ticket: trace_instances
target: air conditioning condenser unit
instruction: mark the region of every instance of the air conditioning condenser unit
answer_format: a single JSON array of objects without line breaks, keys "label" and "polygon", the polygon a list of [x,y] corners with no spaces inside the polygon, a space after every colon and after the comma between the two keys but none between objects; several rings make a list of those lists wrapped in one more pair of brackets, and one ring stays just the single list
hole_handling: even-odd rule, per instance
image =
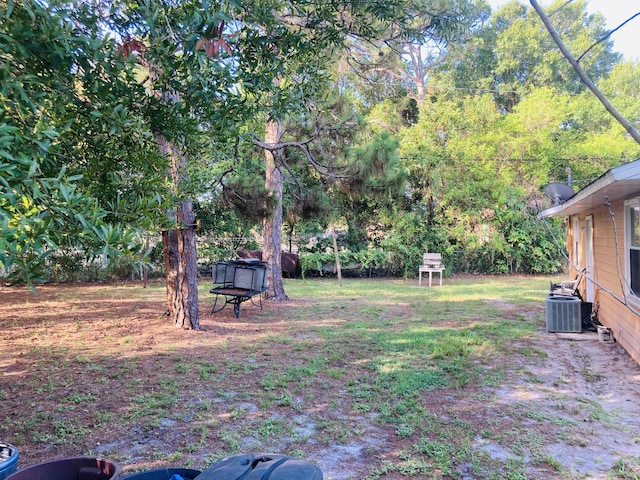
[{"label": "air conditioning condenser unit", "polygon": [[545,310],[547,332],[565,332],[582,333],[582,303],[580,299],[575,297],[549,296],[546,301],[546,312]]}]

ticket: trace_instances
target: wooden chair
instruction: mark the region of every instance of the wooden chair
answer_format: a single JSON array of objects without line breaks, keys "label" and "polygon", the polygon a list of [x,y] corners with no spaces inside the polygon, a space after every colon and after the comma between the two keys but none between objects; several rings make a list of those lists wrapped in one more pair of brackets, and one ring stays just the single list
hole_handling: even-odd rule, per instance
[{"label": "wooden chair", "polygon": [[440,286],[442,286],[442,280],[443,272],[445,269],[444,265],[442,265],[442,259],[440,253],[424,253],[423,258],[423,264],[419,268],[419,286],[421,286],[423,272],[428,272],[429,276],[429,286],[432,287],[432,275],[435,271],[440,274]]}]

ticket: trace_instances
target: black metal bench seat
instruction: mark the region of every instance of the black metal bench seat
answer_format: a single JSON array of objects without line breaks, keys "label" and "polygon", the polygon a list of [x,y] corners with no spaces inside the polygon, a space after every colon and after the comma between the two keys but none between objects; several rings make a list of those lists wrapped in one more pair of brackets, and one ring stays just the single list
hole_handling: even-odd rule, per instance
[{"label": "black metal bench seat", "polygon": [[[212,308],[211,314],[221,311],[229,304],[233,305],[234,317],[239,318],[241,303],[250,300],[254,305],[258,306],[262,309],[262,293],[266,291],[267,274],[266,276],[267,267],[266,263],[255,259],[245,259],[240,261],[220,262],[215,264],[213,270],[213,283],[219,285],[212,288],[209,292],[215,295],[214,304]],[[218,302],[220,295],[224,300],[223,306],[218,307]],[[256,305],[253,299],[257,295],[260,303]]]}]

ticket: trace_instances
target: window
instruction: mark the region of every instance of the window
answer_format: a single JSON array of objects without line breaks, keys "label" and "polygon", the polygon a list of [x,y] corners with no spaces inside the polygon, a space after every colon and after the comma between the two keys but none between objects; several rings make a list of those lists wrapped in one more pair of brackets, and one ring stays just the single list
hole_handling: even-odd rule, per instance
[{"label": "window", "polygon": [[626,202],[625,217],[626,235],[628,262],[628,276],[630,287],[630,293],[640,298],[640,197]]}]

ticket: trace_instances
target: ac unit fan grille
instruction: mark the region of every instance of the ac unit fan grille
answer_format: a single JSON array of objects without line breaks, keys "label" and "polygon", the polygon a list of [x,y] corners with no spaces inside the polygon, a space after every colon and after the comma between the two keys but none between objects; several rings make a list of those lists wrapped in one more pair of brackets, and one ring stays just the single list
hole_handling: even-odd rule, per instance
[{"label": "ac unit fan grille", "polygon": [[578,333],[582,332],[582,327],[581,302],[578,298],[570,297],[548,297],[546,303],[546,322],[547,332],[571,332]]}]

